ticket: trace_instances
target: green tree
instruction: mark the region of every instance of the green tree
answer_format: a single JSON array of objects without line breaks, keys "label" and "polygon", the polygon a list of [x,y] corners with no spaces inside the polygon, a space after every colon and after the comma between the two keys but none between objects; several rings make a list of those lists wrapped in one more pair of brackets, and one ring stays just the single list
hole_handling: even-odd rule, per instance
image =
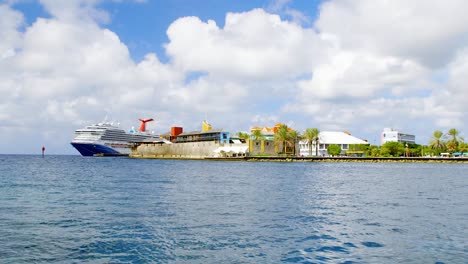
[{"label": "green tree", "polygon": [[368,150],[368,156],[373,157],[379,157],[381,155],[379,146],[373,145],[371,145]]},{"label": "green tree", "polygon": [[452,128],[448,131],[447,136],[450,137],[450,140],[457,143],[458,144],[460,140],[463,140],[463,138],[459,137],[460,131],[459,132],[456,128]]},{"label": "green tree", "polygon": [[335,144],[330,144],[327,149],[328,154],[332,156],[336,156],[340,154],[341,154],[341,147]]},{"label": "green tree", "polygon": [[249,139],[249,137],[248,133],[238,132],[237,134],[240,139],[245,139],[245,140]]},{"label": "green tree", "polygon": [[264,138],[264,136],[261,131],[262,130],[254,130],[251,135],[254,140],[260,140]]},{"label": "green tree", "polygon": [[408,144],[409,146],[409,155],[412,157],[418,157],[422,156],[423,150],[423,146],[418,144]]},{"label": "green tree", "polygon": [[443,135],[443,132],[439,130],[437,130],[433,132],[433,135],[429,144],[429,147],[439,152],[445,149],[446,148],[446,144],[445,143],[442,139]]},{"label": "green tree", "polygon": [[450,152],[454,152],[457,151],[459,145],[463,140],[464,139],[459,136],[460,132],[455,128],[450,128],[446,136],[449,138],[447,142],[447,148]]},{"label": "green tree", "polygon": [[318,129],[316,128],[307,128],[305,132],[304,137],[306,139],[309,146],[309,154],[311,157],[312,153],[312,143],[315,143],[316,149],[316,156],[318,156],[318,146],[320,137],[319,136],[320,133]]},{"label": "green tree", "polygon": [[346,151],[346,155],[347,154],[353,155],[360,154],[367,156],[371,156],[371,154],[369,150],[370,149],[370,145],[368,144],[350,144],[349,147],[348,151]]},{"label": "green tree", "polygon": [[300,140],[302,136],[295,130],[291,130],[290,132],[289,130],[290,137],[289,142],[290,140],[290,145],[294,146],[293,147],[293,152],[295,156],[296,152],[296,143]]},{"label": "green tree", "polygon": [[289,127],[288,129],[287,125],[281,125],[278,129],[274,136],[274,140],[277,144],[282,143],[283,150],[282,153],[286,153],[286,150],[287,144],[289,145],[291,141],[291,136],[289,132]]},{"label": "green tree", "polygon": [[313,132],[312,128],[307,128],[303,136],[303,137],[306,141],[308,145],[309,151],[309,156],[312,156],[312,142],[314,142],[315,138],[315,136]]},{"label": "green tree", "polygon": [[446,144],[447,150],[450,152],[456,152],[458,147],[458,146],[457,142],[453,140],[449,140]]},{"label": "green tree", "polygon": [[380,155],[380,150],[379,146],[375,145],[369,145],[369,147],[368,147],[366,152],[366,156],[371,157],[376,157]]},{"label": "green tree", "polygon": [[459,146],[459,151],[462,152],[468,152],[468,144],[463,142],[461,142]]},{"label": "green tree", "polygon": [[386,156],[386,157],[390,156],[397,157],[402,156],[405,152],[405,147],[402,143],[398,142],[387,142],[381,146],[380,153],[382,156]]}]

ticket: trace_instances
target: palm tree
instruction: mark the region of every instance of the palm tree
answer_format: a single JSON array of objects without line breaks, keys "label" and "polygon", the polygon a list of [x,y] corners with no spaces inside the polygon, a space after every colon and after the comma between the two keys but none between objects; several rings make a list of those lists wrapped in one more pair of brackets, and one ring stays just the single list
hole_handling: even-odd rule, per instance
[{"label": "palm tree", "polygon": [[291,136],[288,130],[290,129],[285,125],[281,125],[278,129],[274,136],[274,140],[278,143],[281,142],[283,146],[283,153],[286,153],[286,144],[289,144]]},{"label": "palm tree", "polygon": [[252,136],[254,140],[259,140],[264,138],[263,134],[262,134],[261,130],[254,130],[251,135]]},{"label": "palm tree", "polygon": [[238,132],[238,137],[241,139],[245,139],[246,141],[249,137],[248,133]]},{"label": "palm tree", "polygon": [[289,132],[290,136],[290,144],[294,145],[293,146],[293,152],[295,156],[296,153],[296,143],[299,139],[300,141],[301,135],[295,130],[293,130]]},{"label": "palm tree", "polygon": [[307,128],[303,136],[307,141],[307,142],[309,149],[309,156],[312,156],[312,144],[315,140],[316,139],[316,135],[314,129],[312,128]]},{"label": "palm tree", "polygon": [[460,132],[456,129],[454,128],[452,128],[448,131],[447,136],[451,137],[450,141],[454,142],[457,146],[459,143],[461,139],[462,142],[463,138],[459,137]]},{"label": "palm tree", "polygon": [[443,132],[439,130],[435,130],[437,131],[434,131],[432,138],[429,145],[432,149],[440,150],[445,149],[446,145],[445,142],[442,141]]},{"label": "palm tree", "polygon": [[316,152],[316,156],[318,156],[318,152],[320,136],[320,131],[316,128],[312,128],[313,140],[315,142]]}]

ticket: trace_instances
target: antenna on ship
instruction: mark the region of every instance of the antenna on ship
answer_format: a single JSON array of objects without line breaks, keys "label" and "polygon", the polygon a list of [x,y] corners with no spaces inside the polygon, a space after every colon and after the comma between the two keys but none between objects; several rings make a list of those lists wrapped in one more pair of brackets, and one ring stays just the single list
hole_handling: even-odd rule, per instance
[{"label": "antenna on ship", "polygon": [[140,117],[139,121],[141,122],[141,125],[139,129],[140,132],[145,132],[146,130],[146,123],[149,122],[154,121],[154,119],[153,118],[145,119],[141,119]]}]

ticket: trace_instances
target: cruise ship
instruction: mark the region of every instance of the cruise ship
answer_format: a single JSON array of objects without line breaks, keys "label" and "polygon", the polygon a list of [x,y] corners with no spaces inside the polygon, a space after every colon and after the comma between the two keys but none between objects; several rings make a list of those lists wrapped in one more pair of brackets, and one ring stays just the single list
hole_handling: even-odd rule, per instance
[{"label": "cruise ship", "polygon": [[127,155],[131,152],[131,148],[134,142],[140,142],[153,139],[157,141],[163,140],[162,139],[146,131],[146,123],[154,120],[152,119],[138,119],[142,122],[139,131],[135,131],[133,128],[128,132],[108,122],[104,122],[87,126],[81,129],[77,129],[75,132],[76,137],[72,140],[71,145],[79,151],[82,156],[97,156],[101,155],[105,156],[108,155],[110,156]]}]

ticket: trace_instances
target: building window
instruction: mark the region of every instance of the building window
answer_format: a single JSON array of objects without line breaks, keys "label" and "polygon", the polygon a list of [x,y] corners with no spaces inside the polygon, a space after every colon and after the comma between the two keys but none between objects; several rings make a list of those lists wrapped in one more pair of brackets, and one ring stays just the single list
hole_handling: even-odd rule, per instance
[{"label": "building window", "polygon": [[343,150],[347,150],[348,148],[348,144],[343,144],[342,147]]}]

